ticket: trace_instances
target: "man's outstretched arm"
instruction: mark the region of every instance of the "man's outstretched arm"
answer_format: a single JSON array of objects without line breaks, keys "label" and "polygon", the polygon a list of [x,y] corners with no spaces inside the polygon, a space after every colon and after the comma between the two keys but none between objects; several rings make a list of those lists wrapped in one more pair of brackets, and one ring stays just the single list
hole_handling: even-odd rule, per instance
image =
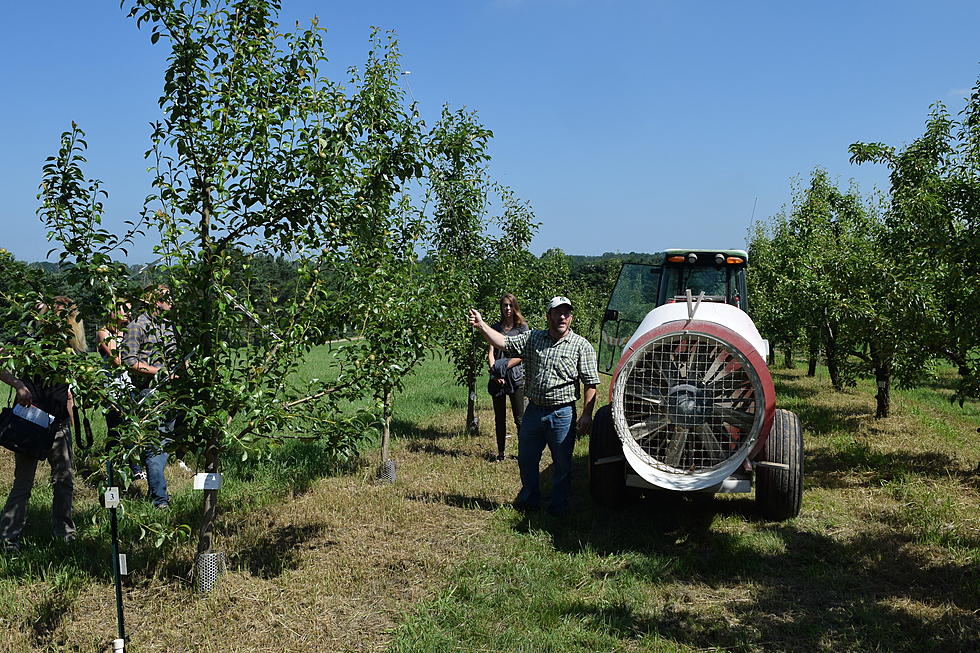
[{"label": "man's outstretched arm", "polygon": [[498,349],[505,350],[505,337],[499,332],[491,328],[482,318],[481,314],[475,309],[470,309],[468,321],[469,325],[480,330],[486,342]]}]

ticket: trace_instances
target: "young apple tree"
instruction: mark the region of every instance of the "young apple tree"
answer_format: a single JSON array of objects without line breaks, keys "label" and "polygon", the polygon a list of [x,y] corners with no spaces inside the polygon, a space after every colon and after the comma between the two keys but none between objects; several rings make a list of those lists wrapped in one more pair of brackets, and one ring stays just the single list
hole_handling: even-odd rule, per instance
[{"label": "young apple tree", "polygon": [[341,378],[377,400],[382,413],[381,461],[383,470],[389,461],[392,410],[395,393],[401,389],[405,378],[424,358],[437,322],[432,299],[432,278],[422,273],[418,256],[427,236],[427,224],[421,212],[411,205],[411,191],[416,189],[425,172],[426,156],[422,125],[414,106],[406,107],[404,95],[398,84],[401,75],[396,42],[391,34],[383,42],[377,33],[362,78],[355,78],[354,115],[361,116],[353,130],[355,137],[348,152],[355,175],[342,211],[350,217],[345,222],[358,228],[350,237],[342,257],[337,257],[333,269],[336,282],[333,300],[350,322],[357,337],[344,344],[341,350]]},{"label": "young apple tree", "polygon": [[[173,308],[165,317],[174,327],[176,343],[165,372],[156,376],[152,398],[142,404],[141,412],[177,417],[178,428],[167,436],[169,450],[201,458],[205,472],[221,473],[223,460],[231,453],[242,456],[271,438],[315,432],[328,411],[318,405],[340,394],[337,386],[306,387],[289,381],[304,355],[332,328],[327,273],[365,229],[364,212],[348,210],[362,183],[361,171],[369,166],[375,179],[402,179],[417,174],[417,167],[391,155],[392,148],[377,148],[365,154],[371,161],[355,157],[362,127],[373,122],[382,100],[368,92],[352,98],[321,73],[325,55],[321,30],[314,21],[310,27],[283,33],[275,21],[280,4],[272,0],[177,2],[170,0],[135,0],[128,4],[138,26],[150,26],[152,42],[164,41],[171,48],[159,103],[164,115],[153,127],[149,152],[154,185],[140,229],[159,238],[157,276],[169,287]],[[266,303],[260,320],[251,293],[253,268],[242,264],[242,251],[291,260],[296,280],[289,291]],[[197,552],[211,550],[218,491],[206,489]],[[94,251],[88,244],[99,237],[93,224],[79,235],[62,238],[67,257],[80,260]],[[51,191],[53,232],[70,232],[72,198]],[[55,162],[50,178],[78,176],[71,165]],[[94,282],[111,277],[108,264],[88,271]],[[80,186],[71,191],[79,202],[85,200]]]},{"label": "young apple tree", "polygon": [[958,122],[941,103],[935,104],[927,121],[924,134],[902,149],[879,143],[854,143],[850,148],[852,163],[885,163],[891,170],[889,203],[885,214],[887,254],[895,260],[899,279],[916,287],[916,310],[921,319],[911,323],[902,336],[912,339],[936,358],[949,360],[958,369],[960,380],[956,398],[980,397],[980,318],[976,307],[980,301],[980,265],[972,254],[980,242],[980,86],[978,81]]},{"label": "young apple tree", "polygon": [[480,300],[487,295],[490,283],[485,232],[488,186],[486,163],[490,159],[487,149],[492,133],[479,122],[475,113],[444,108],[441,117],[430,133],[431,163],[429,183],[434,202],[432,239],[434,270],[443,291],[445,316],[443,342],[455,369],[457,382],[468,389],[466,430],[473,434],[479,430],[476,412],[476,381],[485,360],[483,342],[477,333],[465,325],[463,319],[468,308],[480,305]]}]

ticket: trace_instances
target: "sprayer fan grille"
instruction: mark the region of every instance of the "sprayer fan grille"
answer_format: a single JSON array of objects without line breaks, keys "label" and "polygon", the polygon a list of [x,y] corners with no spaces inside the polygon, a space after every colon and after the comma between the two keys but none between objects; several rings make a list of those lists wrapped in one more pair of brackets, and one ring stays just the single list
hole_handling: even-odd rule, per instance
[{"label": "sprayer fan grille", "polygon": [[653,339],[633,353],[621,369],[613,399],[613,412],[617,430],[623,442],[646,462],[663,471],[686,474],[711,471],[751,447],[757,438],[763,416],[757,399],[763,396],[758,376],[749,361],[731,344],[708,334],[680,332]]}]

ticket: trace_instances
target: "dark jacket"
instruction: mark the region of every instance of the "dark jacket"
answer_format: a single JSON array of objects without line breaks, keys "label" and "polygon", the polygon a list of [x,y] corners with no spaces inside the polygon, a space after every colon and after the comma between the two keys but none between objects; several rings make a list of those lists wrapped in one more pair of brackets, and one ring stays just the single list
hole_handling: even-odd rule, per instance
[{"label": "dark jacket", "polygon": [[[490,379],[488,383],[488,391],[490,395],[494,397],[502,395],[512,395],[515,391],[523,386],[523,365],[517,365],[508,369],[509,358],[502,357],[497,359],[490,371]],[[497,379],[504,379],[504,383],[502,384],[496,382]]]}]

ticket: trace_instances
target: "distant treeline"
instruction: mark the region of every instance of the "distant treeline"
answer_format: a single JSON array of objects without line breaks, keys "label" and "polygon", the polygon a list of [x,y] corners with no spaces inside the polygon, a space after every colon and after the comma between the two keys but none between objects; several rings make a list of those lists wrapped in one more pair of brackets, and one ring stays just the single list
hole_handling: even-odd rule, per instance
[{"label": "distant treeline", "polygon": [[[541,256],[560,257],[567,271],[567,287],[553,290],[569,295],[576,303],[574,330],[594,342],[598,342],[598,332],[602,315],[622,264],[626,262],[650,262],[654,254],[641,252],[607,252],[600,255],[567,255],[554,248]],[[297,262],[283,257],[263,254],[239,252],[242,264],[248,266],[248,289],[259,318],[263,318],[275,297],[289,294],[298,281]],[[49,294],[63,294],[83,302],[88,289],[73,283],[60,263],[42,261],[26,263],[27,267],[36,272]],[[152,262],[124,265],[124,274],[128,277],[127,284],[135,298],[143,287],[164,280]],[[533,326],[543,326],[543,307],[528,305],[526,298],[518,297],[524,303],[523,310]],[[354,335],[349,328],[340,330],[335,327],[324,334],[330,339]],[[431,274],[432,266],[429,257],[419,259],[420,270]],[[344,320],[343,324],[354,324],[357,320]],[[481,307],[486,311],[492,310],[496,307]],[[97,326],[90,324],[87,329],[92,330]]]}]

